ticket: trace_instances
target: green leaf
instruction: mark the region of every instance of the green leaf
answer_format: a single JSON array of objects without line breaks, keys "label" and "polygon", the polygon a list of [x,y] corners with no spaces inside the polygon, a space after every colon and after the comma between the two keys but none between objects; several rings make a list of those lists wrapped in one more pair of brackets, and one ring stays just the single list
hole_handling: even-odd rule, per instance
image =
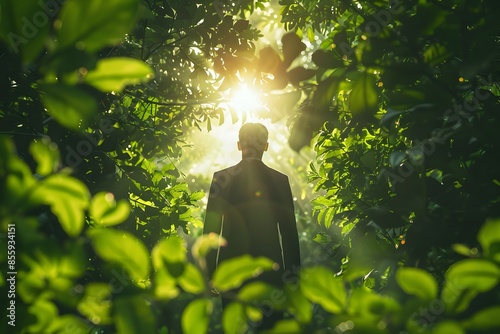
[{"label": "green leaf", "polygon": [[74,130],[78,129],[90,119],[94,116],[97,110],[97,103],[93,97],[78,87],[65,85],[65,84],[56,83],[54,84],[41,84],[40,89],[43,93],[41,97],[43,103],[50,115],[54,117],[59,123],[68,128]]},{"label": "green leaf", "polygon": [[287,72],[288,78],[290,82],[291,83],[296,86],[298,86],[300,82],[309,79],[315,75],[316,71],[311,69],[305,69],[304,67],[300,66],[294,68]]},{"label": "green leaf", "polygon": [[284,62],[285,68],[289,67],[296,57],[299,56],[302,51],[306,49],[306,45],[302,42],[299,36],[297,36],[295,32],[291,31],[283,35],[282,40],[282,50],[284,57]]},{"label": "green leaf", "polygon": [[321,112],[328,110],[333,100],[333,98],[337,92],[339,84],[340,79],[333,76],[331,76],[326,79],[320,82],[313,96],[312,101],[314,107],[316,111]]},{"label": "green leaf", "polygon": [[114,45],[124,38],[125,34],[131,30],[135,22],[136,13],[138,5],[137,0],[68,0],[62,8],[59,20],[57,36],[59,49],[70,48],[84,49],[91,53],[99,50],[108,45]]},{"label": "green leaf", "polygon": [[464,327],[472,331],[483,331],[496,329],[498,333],[500,329],[500,306],[493,306],[481,310],[477,312],[468,319],[467,319],[462,322]]},{"label": "green leaf", "polygon": [[86,320],[79,316],[71,314],[66,314],[58,317],[51,323],[50,327],[46,329],[46,333],[64,333],[70,329],[74,333],[87,333],[91,332],[93,325]]},{"label": "green leaf", "polygon": [[288,309],[295,317],[300,323],[306,324],[310,322],[312,318],[312,305],[307,299],[304,295],[301,289],[297,288],[294,289],[293,286],[286,285],[284,291],[286,297]]},{"label": "green leaf", "polygon": [[482,259],[467,259],[458,262],[451,266],[446,275],[446,281],[442,291],[441,298],[446,304],[446,308],[449,312],[458,313],[466,310],[470,302],[481,292],[485,292],[493,288],[498,284],[500,277],[500,269],[492,262]]},{"label": "green leaf", "polygon": [[155,319],[150,305],[151,305],[146,296],[139,294],[140,295],[122,296],[113,300],[113,312],[116,328],[116,332],[122,334],[152,333],[156,333]]},{"label": "green leaf", "polygon": [[183,273],[177,280],[178,284],[182,287],[183,290],[189,293],[198,294],[203,292],[206,288],[205,282],[203,277],[201,273],[196,266],[191,263],[186,263],[184,268]]},{"label": "green leaf", "polygon": [[375,89],[376,85],[376,80],[375,76],[364,71],[355,81],[351,92],[349,96],[349,108],[353,115],[354,116],[371,115],[375,113],[378,109],[378,95]]},{"label": "green leaf", "polygon": [[185,260],[187,252],[184,240],[178,236],[173,236],[160,242],[152,249],[152,260],[154,267],[158,269],[162,268],[166,268],[169,273],[175,278],[181,277],[185,269]]},{"label": "green leaf", "polygon": [[446,275],[447,282],[454,284],[459,288],[470,288],[480,292],[485,292],[491,289],[497,285],[500,279],[500,268],[494,263],[484,259],[467,259],[458,262],[451,266]]},{"label": "green leaf", "polygon": [[252,302],[271,301],[271,295],[274,291],[279,292],[276,288],[268,284],[261,282],[253,282],[246,285],[240,290],[238,294],[237,299],[244,302]]},{"label": "green leaf", "polygon": [[341,313],[346,306],[347,300],[347,294],[344,286],[344,282],[339,278],[335,277],[333,272],[326,268],[317,266],[304,269],[301,273],[301,288],[305,296],[314,303],[318,303],[327,311],[333,313]]},{"label": "green leaf", "polygon": [[299,334],[304,333],[302,328],[301,326],[296,320],[292,319],[288,319],[286,320],[282,320],[277,322],[275,326],[271,329],[260,332],[258,333],[265,334],[281,333],[292,334]]},{"label": "green leaf", "polygon": [[432,334],[447,334],[451,333],[458,334],[465,334],[465,330],[463,328],[458,322],[449,320],[445,320],[445,321],[440,322],[433,327],[432,330]]},{"label": "green leaf", "polygon": [[267,258],[261,257],[254,258],[248,255],[245,255],[224,261],[219,265],[213,276],[213,285],[220,293],[240,286],[247,279],[258,276],[262,271],[273,269],[273,262]]},{"label": "green leaf", "polygon": [[228,305],[223,311],[222,322],[224,333],[242,333],[240,334],[246,333],[247,327],[247,316],[243,305],[239,303],[233,302]]},{"label": "green leaf", "polygon": [[38,298],[35,302],[30,305],[28,309],[28,312],[36,317],[36,322],[33,324],[31,324],[24,329],[28,332],[37,333],[41,333],[46,332],[47,327],[58,317],[58,309],[54,303],[44,298]]},{"label": "green leaf", "polygon": [[207,333],[211,313],[212,313],[213,304],[208,298],[204,298],[202,299],[196,299],[190,302],[182,313],[181,321],[183,332],[185,334],[198,334]]},{"label": "green leaf", "polygon": [[[51,26],[51,21],[49,17],[43,10],[36,1],[2,1],[0,5],[0,39],[4,40],[7,47],[15,54],[21,54],[22,61],[28,63],[34,61],[44,47],[45,42]],[[56,1],[55,6],[59,7]]]},{"label": "green leaf", "polygon": [[98,192],[92,199],[89,208],[89,212],[91,217],[96,224],[103,226],[109,226],[116,225],[121,223],[127,219],[130,213],[130,207],[129,202],[123,199],[118,202],[116,202],[113,194],[108,192]]},{"label": "green leaf", "polygon": [[89,283],[85,288],[84,295],[78,303],[77,308],[78,312],[79,312],[88,319],[99,319],[99,324],[111,324],[112,321],[111,316],[111,308],[112,304],[111,299],[112,292],[110,288],[110,284],[104,283]]},{"label": "green leaf", "polygon": [[92,240],[92,245],[96,253],[105,261],[118,263],[128,272],[133,281],[143,281],[148,278],[150,270],[149,253],[143,243],[133,235],[129,233],[105,228],[95,228],[88,230],[87,234]]},{"label": "green leaf", "polygon": [[33,191],[29,197],[36,202],[46,204],[50,206],[51,210],[57,217],[62,227],[68,235],[74,237],[80,234],[84,226],[84,210],[88,207],[89,197],[88,189],[82,182],[75,178],[61,174],[54,174],[41,181],[38,186]]},{"label": "green leaf", "polygon": [[332,51],[326,51],[322,49],[317,49],[312,55],[312,60],[317,67],[328,68],[335,68],[343,66],[343,60],[336,56],[335,55]]},{"label": "green leaf", "polygon": [[121,92],[125,86],[139,83],[147,80],[153,78],[153,71],[147,64],[142,61],[136,59],[123,57],[116,57],[112,58],[105,58],[98,61],[95,69],[88,72],[82,81],[104,92]]},{"label": "green leaf", "polygon": [[155,291],[155,296],[160,299],[173,299],[179,295],[179,290],[177,287],[175,278],[172,277],[165,268],[156,270],[155,275],[155,282],[154,287]]},{"label": "green leaf", "polygon": [[447,59],[452,55],[452,52],[449,52],[446,48],[446,47],[439,43],[434,43],[427,47],[423,54],[424,56],[424,62],[430,65],[431,66],[436,66]]},{"label": "green leaf", "polygon": [[400,268],[396,273],[396,279],[399,285],[407,294],[414,295],[421,299],[426,301],[434,299],[437,295],[438,289],[437,283],[431,274],[421,269],[415,268],[408,267],[404,268]]},{"label": "green leaf", "polygon": [[203,199],[205,196],[205,192],[201,191],[197,191],[190,194],[190,200],[193,201],[197,201]]},{"label": "green leaf", "polygon": [[205,258],[209,251],[213,249],[217,249],[219,246],[223,246],[226,244],[226,240],[221,236],[212,232],[211,234],[204,234],[197,238],[192,247],[191,250],[194,258],[199,261],[205,263]]},{"label": "green leaf", "polygon": [[42,176],[46,176],[50,174],[54,171],[57,166],[59,162],[59,152],[55,143],[47,142],[37,141],[30,144],[29,150],[34,159],[37,163],[36,173]]},{"label": "green leaf", "polygon": [[486,257],[491,257],[495,261],[500,263],[500,219],[490,219],[484,223],[479,232],[477,238],[481,246]]}]

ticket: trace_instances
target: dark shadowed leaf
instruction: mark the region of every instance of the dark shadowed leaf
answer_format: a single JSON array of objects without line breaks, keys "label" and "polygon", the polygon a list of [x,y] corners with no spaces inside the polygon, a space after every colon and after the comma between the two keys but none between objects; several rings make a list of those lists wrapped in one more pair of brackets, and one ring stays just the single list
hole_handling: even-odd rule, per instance
[{"label": "dark shadowed leaf", "polygon": [[321,49],[317,49],[312,55],[312,60],[317,67],[328,68],[336,68],[342,66],[343,66],[343,60],[335,56],[334,52],[326,51]]},{"label": "dark shadowed leaf", "polygon": [[341,79],[331,76],[326,79],[320,82],[314,93],[312,101],[314,108],[319,111],[323,111],[328,110],[332,102],[333,98],[337,92],[338,85]]},{"label": "dark shadowed leaf", "polygon": [[148,301],[146,296],[139,294],[140,295],[122,296],[113,300],[113,315],[118,333],[128,334],[147,333],[155,333],[155,319],[149,302]]},{"label": "dark shadowed leaf", "polygon": [[285,68],[288,68],[298,55],[299,56],[302,51],[306,49],[306,46],[296,34],[292,31],[287,33],[283,35],[282,40],[282,51],[284,56],[284,60]]},{"label": "dark shadowed leaf", "polygon": [[374,75],[364,72],[355,80],[355,81],[351,92],[349,96],[349,108],[353,115],[353,116],[372,115],[377,111],[378,107],[378,97],[377,93],[375,89],[376,85],[376,79]]},{"label": "dark shadowed leaf", "polygon": [[306,69],[302,67],[296,67],[287,72],[289,81],[295,86],[299,85],[299,83],[308,79],[309,79],[315,75],[316,71],[311,69]]},{"label": "dark shadowed leaf", "polygon": [[75,47],[78,49],[84,49],[90,52],[94,52],[108,45],[115,44],[124,38],[125,34],[129,32],[133,26],[135,20],[138,4],[137,0],[94,0],[90,1],[80,0],[70,0],[64,3],[60,16],[59,28],[57,33],[58,37],[58,48],[62,49]]},{"label": "dark shadowed leaf", "polygon": [[55,83],[57,84],[46,84],[40,85],[40,88],[43,93],[42,96],[42,101],[50,115],[51,115],[62,125],[70,129],[77,130],[84,124],[94,116],[97,110],[97,103],[93,97],[78,87],[65,85],[65,84]]}]

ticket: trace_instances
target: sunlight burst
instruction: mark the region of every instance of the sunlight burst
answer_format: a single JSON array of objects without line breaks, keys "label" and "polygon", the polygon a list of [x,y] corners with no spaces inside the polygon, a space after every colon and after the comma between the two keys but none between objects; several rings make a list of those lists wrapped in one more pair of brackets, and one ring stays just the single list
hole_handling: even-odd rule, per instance
[{"label": "sunlight burst", "polygon": [[230,108],[237,112],[239,116],[244,118],[251,115],[256,112],[263,108],[263,104],[260,96],[256,90],[251,87],[247,85],[241,85],[232,95],[228,104]]}]

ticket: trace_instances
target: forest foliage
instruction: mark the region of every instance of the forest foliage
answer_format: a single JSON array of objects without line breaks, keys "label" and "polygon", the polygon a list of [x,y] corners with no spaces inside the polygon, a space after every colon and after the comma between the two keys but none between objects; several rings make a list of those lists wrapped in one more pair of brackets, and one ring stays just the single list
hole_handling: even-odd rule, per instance
[{"label": "forest foliage", "polygon": [[[319,0],[279,1],[280,19],[287,32],[276,47],[257,47],[262,34],[248,19],[252,12],[269,9],[268,1],[114,0],[71,0],[25,1],[0,1],[0,197],[1,261],[2,326],[15,333],[244,333],[249,319],[256,322],[277,308],[291,315],[271,332],[280,333],[354,332],[359,333],[461,333],[496,332],[500,327],[500,180],[497,173],[499,88],[500,8],[495,1],[438,0],[384,1]],[[290,123],[289,145],[297,151],[312,145],[317,156],[309,165],[309,182],[314,185],[313,217],[305,217],[309,224],[319,224],[323,231],[310,240],[323,248],[327,266],[310,259],[301,271],[287,277],[284,292],[259,282],[246,285],[222,315],[210,290],[228,291],[259,272],[273,269],[269,259],[245,257],[221,264],[212,278],[206,275],[205,253],[221,241],[210,237],[198,237],[190,248],[176,231],[190,232],[189,225],[200,219],[193,214],[205,193],[190,190],[177,167],[188,130],[223,121],[222,94],[246,76],[261,90],[274,92],[268,103]]]}]

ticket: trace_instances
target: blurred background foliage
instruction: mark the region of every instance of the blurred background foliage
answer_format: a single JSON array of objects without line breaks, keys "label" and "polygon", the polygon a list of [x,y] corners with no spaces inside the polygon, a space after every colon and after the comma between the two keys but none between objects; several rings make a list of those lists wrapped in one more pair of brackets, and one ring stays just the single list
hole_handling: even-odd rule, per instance
[{"label": "blurred background foliage", "polygon": [[[289,315],[272,333],[497,333],[500,327],[500,197],[497,159],[500,143],[498,138],[500,9],[495,0],[424,0],[398,1],[304,0],[300,1],[82,0],[0,1],[0,205],[2,301],[11,289],[8,272],[16,271],[15,327],[9,325],[9,304],[2,304],[2,323],[8,333],[225,333],[246,333],[248,319],[255,321],[275,309],[284,309]],[[206,191],[213,167],[228,163],[228,157],[195,169],[212,151],[227,152],[226,142],[235,142],[234,130],[248,117],[228,102],[228,92],[245,83],[261,94],[264,106],[257,114],[273,128],[271,140],[278,143],[268,163],[292,176],[304,265],[299,280],[289,279],[284,293],[257,282],[244,287],[222,315],[219,301],[209,293],[212,286],[222,292],[234,288],[258,271],[273,270],[268,259],[244,257],[220,266],[213,278],[206,275],[204,255],[220,241],[200,236]],[[203,142],[215,133],[219,142]],[[15,263],[9,255],[14,242]]]}]

